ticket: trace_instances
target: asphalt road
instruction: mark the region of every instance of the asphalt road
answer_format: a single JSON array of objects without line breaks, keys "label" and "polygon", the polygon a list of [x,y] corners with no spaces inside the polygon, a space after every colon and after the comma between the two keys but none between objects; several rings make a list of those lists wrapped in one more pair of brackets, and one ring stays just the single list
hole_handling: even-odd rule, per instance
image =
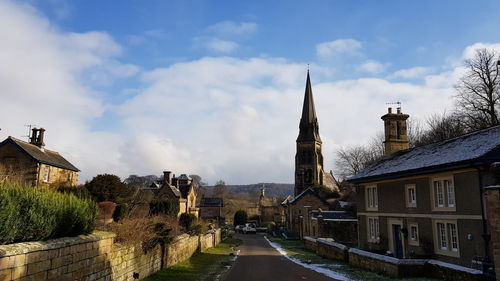
[{"label": "asphalt road", "polygon": [[240,234],[235,237],[244,241],[238,248],[240,253],[233,266],[225,275],[221,281],[281,281],[307,280],[316,281],[330,281],[335,280],[324,275],[303,267],[291,261],[284,257],[267,242],[262,235],[256,234]]}]

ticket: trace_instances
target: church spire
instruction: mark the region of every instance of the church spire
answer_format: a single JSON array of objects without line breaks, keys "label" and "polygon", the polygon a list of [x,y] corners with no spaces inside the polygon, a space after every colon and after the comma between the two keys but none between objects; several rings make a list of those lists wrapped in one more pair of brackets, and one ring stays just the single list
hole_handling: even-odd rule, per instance
[{"label": "church spire", "polygon": [[297,141],[316,141],[321,142],[319,134],[319,127],[316,115],[314,103],[310,78],[309,70],[308,69],[307,76],[305,92],[302,115],[301,118],[299,128],[300,129],[299,134]]}]

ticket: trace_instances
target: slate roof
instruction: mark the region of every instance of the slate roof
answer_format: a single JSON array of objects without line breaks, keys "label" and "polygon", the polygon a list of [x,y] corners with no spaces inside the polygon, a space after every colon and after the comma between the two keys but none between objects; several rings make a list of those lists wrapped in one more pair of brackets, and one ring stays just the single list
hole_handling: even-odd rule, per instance
[{"label": "slate roof", "polygon": [[200,203],[199,207],[222,207],[224,206],[222,198],[218,198],[202,197]]},{"label": "slate roof", "polygon": [[305,92],[303,106],[302,115],[300,120],[299,129],[299,135],[296,141],[317,141],[321,142],[319,134],[319,127],[315,109],[310,78],[309,71],[308,71],[307,75]]},{"label": "slate roof", "polygon": [[500,125],[467,134],[452,139],[402,151],[384,157],[375,163],[369,166],[354,176],[347,180],[351,183],[361,183],[384,179],[396,178],[415,175],[432,172],[443,171],[460,168],[471,167],[474,165],[488,165],[500,159]]},{"label": "slate roof", "polygon": [[46,164],[57,167],[74,171],[79,172],[80,170],[73,165],[67,160],[57,152],[46,149],[42,149],[37,146],[10,136],[7,139],[0,143],[0,147],[8,143],[12,143],[19,147],[23,151],[35,160],[40,163]]}]

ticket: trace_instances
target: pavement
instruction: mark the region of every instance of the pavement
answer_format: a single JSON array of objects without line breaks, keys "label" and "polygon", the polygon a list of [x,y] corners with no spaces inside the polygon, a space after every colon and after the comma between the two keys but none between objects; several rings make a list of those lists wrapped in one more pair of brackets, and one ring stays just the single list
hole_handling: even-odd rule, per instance
[{"label": "pavement", "polygon": [[234,237],[242,240],[243,244],[238,247],[240,251],[238,258],[229,271],[222,277],[221,281],[296,281],[294,280],[329,281],[336,280],[314,271],[301,266],[289,260],[272,247],[269,244],[261,234],[239,234]]}]

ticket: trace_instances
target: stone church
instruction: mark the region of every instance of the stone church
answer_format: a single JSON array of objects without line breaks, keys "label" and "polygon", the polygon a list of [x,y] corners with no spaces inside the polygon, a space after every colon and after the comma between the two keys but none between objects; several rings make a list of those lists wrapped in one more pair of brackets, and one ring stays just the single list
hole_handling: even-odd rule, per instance
[{"label": "stone church", "polygon": [[295,183],[294,196],[297,196],[308,188],[321,185],[333,190],[339,190],[337,182],[330,171],[325,173],[324,168],[322,150],[322,142],[319,133],[319,127],[318,120],[316,115],[309,72],[308,71],[307,76],[304,100],[303,104],[302,115],[300,121],[298,137],[296,141],[295,174]]}]

